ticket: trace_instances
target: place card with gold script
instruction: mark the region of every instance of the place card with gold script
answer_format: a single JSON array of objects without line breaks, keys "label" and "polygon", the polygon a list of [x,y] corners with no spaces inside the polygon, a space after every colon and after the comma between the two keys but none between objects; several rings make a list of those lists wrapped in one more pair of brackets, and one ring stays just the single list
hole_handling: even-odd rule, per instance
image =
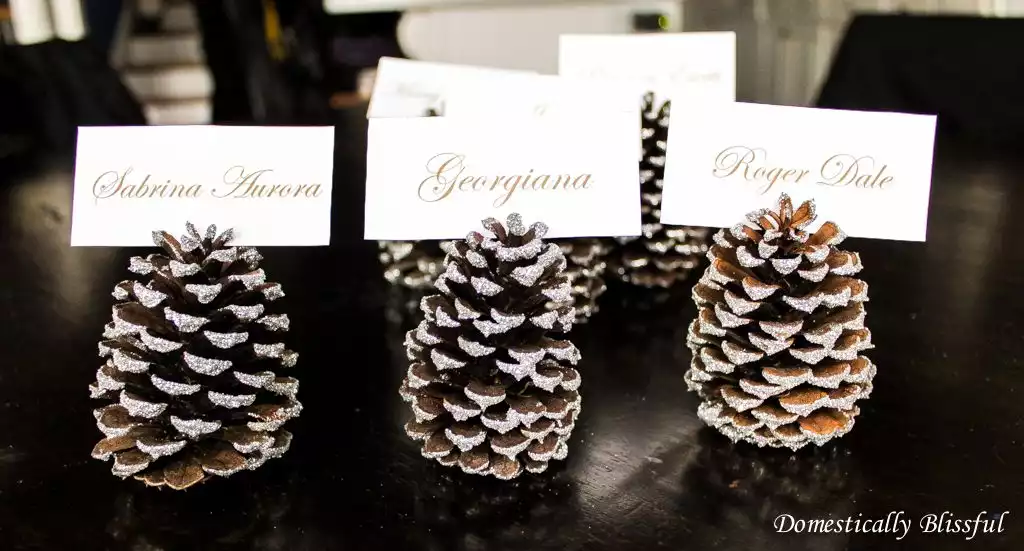
[{"label": "place card with gold script", "polygon": [[384,57],[379,60],[366,118],[417,117],[425,116],[429,110],[443,114],[449,92],[471,83],[480,81],[499,82],[518,79],[536,74],[531,72],[501,69],[455,64]]},{"label": "place card with gold script", "polygon": [[549,237],[619,236],[640,234],[639,172],[636,157],[637,124],[635,113],[610,111],[599,116],[577,117],[468,118],[454,117],[369,119],[366,175],[365,238],[381,240],[461,239],[484,218],[492,216],[501,219],[516,211],[529,221],[544,221],[550,228]]},{"label": "place card with gold script", "polygon": [[636,87],[620,80],[602,79],[589,79],[537,74],[513,80],[482,79],[467,83],[450,91],[445,104],[445,117],[484,117],[499,116],[504,117],[539,116],[597,116],[610,110],[628,111],[634,115],[639,129],[640,105],[636,98]]},{"label": "place card with gold script", "polygon": [[669,224],[717,227],[733,226],[737,215],[774,204],[780,193],[786,192],[796,204],[811,198],[853,237],[917,241],[925,241],[936,119],[933,115],[853,111],[738,103],[697,106],[673,105],[672,120],[685,122],[670,125],[661,222]]},{"label": "place card with gold script", "polygon": [[189,221],[202,228],[213,223],[223,229],[234,228],[236,237],[232,243],[250,246],[312,246],[329,244],[334,138],[334,127],[152,126],[131,127],[83,127],[78,130],[71,237],[71,246],[152,246],[152,230],[176,231]]},{"label": "place card with gold script", "polygon": [[687,32],[683,33],[605,34],[571,34],[559,36],[559,75],[572,77],[619,80],[633,85],[639,94],[651,91],[664,99],[671,99],[676,103],[684,101],[731,101],[735,100],[736,72],[736,38],[734,32]]},{"label": "place card with gold script", "polygon": [[[515,79],[480,79],[466,83],[449,91],[444,107],[444,117],[457,117],[516,118],[521,117],[585,117],[602,116],[612,110],[630,113],[636,121],[636,136],[640,136],[641,104],[636,100],[636,87],[624,81],[607,79],[589,79],[537,74]],[[642,140],[636,139],[637,156],[642,155]]]}]

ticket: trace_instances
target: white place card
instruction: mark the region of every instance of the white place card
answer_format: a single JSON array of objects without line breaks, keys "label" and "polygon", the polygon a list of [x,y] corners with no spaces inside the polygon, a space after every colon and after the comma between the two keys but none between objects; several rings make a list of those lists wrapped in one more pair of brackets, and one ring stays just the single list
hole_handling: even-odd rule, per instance
[{"label": "white place card", "polygon": [[514,80],[480,80],[468,83],[450,91],[445,106],[445,116],[456,117],[485,117],[564,116],[576,117],[599,116],[610,111],[622,111],[634,114],[639,129],[640,113],[640,103],[637,99],[635,86],[624,81],[601,79],[586,79],[537,74]]},{"label": "white place card", "polygon": [[525,71],[520,71],[384,57],[379,62],[366,118],[423,117],[432,109],[444,115],[448,93],[468,83],[479,81],[501,81],[536,74]]},{"label": "white place card", "polygon": [[176,236],[183,232],[187,221],[201,228],[214,223],[221,229],[234,228],[236,245],[263,246],[329,245],[330,219],[334,138],[334,127],[150,126],[134,127],[83,127],[78,129],[71,240],[71,246],[152,246],[152,231],[164,230]]},{"label": "white place card", "polygon": [[661,221],[667,224],[718,227],[730,227],[742,221],[747,212],[775,205],[780,193],[788,193],[795,203],[814,198],[820,216],[817,224],[834,220],[849,236],[912,241],[925,241],[936,120],[934,116],[733,103],[698,106],[673,107],[672,118],[686,123],[670,125]]},{"label": "white place card", "polygon": [[690,33],[662,33],[607,35],[594,34],[561,35],[559,45],[559,75],[573,77],[622,80],[635,86],[638,94],[653,90],[659,97],[680,101],[735,101],[736,41],[734,32],[695,32]]},{"label": "white place card", "polygon": [[383,240],[456,239],[480,228],[480,220],[493,216],[503,221],[510,212],[519,212],[527,223],[542,221],[550,227],[548,237],[569,237],[639,235],[640,229],[638,166],[636,159],[637,121],[631,113],[613,111],[598,117],[528,117],[521,119],[486,119],[443,117],[369,120],[364,238]]}]

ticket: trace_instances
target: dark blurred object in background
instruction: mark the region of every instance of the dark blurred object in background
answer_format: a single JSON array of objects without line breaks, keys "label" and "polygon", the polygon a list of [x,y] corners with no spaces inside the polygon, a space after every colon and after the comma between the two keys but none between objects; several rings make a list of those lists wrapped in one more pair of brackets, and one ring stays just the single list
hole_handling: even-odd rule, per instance
[{"label": "dark blurred object in background", "polygon": [[27,106],[30,101],[27,91],[21,84],[19,76],[14,66],[9,60],[11,46],[0,43],[0,169],[5,169],[20,160],[29,150],[33,142],[33,126],[30,111],[16,106]]},{"label": "dark blurred object in background", "polygon": [[361,71],[375,67],[382,56],[404,57],[397,40],[396,31],[401,13],[377,13],[330,16],[325,13],[320,0],[274,1],[230,0],[211,2],[194,0],[202,31],[204,48],[216,89],[213,102],[213,122],[221,123],[284,124],[320,124],[332,121],[335,115],[331,107],[344,107],[353,104]]},{"label": "dark blurred object in background", "polygon": [[328,27],[330,35],[328,55],[329,72],[328,77],[328,86],[335,92],[356,92],[358,87],[359,75],[363,70],[376,67],[381,57],[406,57],[398,43],[397,28],[401,15],[399,12],[352,14],[329,17]]},{"label": "dark blurred object in background", "polygon": [[113,46],[124,4],[123,0],[83,0],[83,9],[88,31],[88,39],[94,42],[100,50],[109,55]]},{"label": "dark blurred object in background", "polygon": [[70,149],[74,145],[78,126],[99,125],[141,125],[147,123],[138,103],[122,83],[118,74],[110,65],[104,52],[89,41],[67,41],[55,39],[35,44],[20,45],[0,44],[0,134],[24,136],[38,149]]},{"label": "dark blurred object in background", "polygon": [[225,0],[214,2],[195,0],[194,4],[200,23],[207,60],[214,79],[213,120],[218,123],[283,124],[319,124],[329,119],[328,92],[324,85],[323,46],[324,13],[319,0],[291,0],[287,2],[240,0]]},{"label": "dark blurred object in background", "polygon": [[669,27],[668,20],[668,16],[662,13],[654,12],[638,12],[633,15],[633,30],[638,33],[661,32],[665,31]]},{"label": "dark blurred object in background", "polygon": [[840,45],[817,101],[818,107],[938,114],[939,132],[952,138],[996,146],[1018,146],[1024,144],[1024,59],[1018,54],[1024,34],[1024,19],[956,16],[861,15],[852,20]]}]

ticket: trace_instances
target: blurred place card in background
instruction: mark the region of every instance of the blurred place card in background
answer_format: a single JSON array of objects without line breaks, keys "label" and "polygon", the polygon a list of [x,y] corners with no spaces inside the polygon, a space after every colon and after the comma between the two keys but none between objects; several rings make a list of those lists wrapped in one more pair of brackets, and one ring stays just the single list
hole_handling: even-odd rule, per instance
[{"label": "blurred place card in background", "polygon": [[[518,79],[513,82],[498,80],[480,80],[468,83],[450,91],[445,106],[445,116],[489,117],[494,116],[511,117],[534,116],[600,116],[610,111],[625,111],[633,114],[638,126],[640,119],[640,103],[637,99],[635,87],[621,81],[601,79],[584,79],[538,74]],[[639,144],[639,127],[636,138]]]},{"label": "blurred place card in background", "polygon": [[731,101],[735,100],[736,46],[735,32],[695,32],[691,33],[660,33],[613,35],[590,34],[561,36],[559,47],[559,75],[571,77],[621,80],[635,85],[637,94],[652,91],[662,98],[685,101]]},{"label": "blurred place card in background", "polygon": [[639,235],[640,229],[638,166],[636,158],[637,118],[626,111],[610,111],[599,117],[529,117],[513,119],[434,117],[426,118],[382,118],[369,120],[364,238],[386,240],[458,239],[479,228],[481,219],[493,216],[503,220],[510,212],[519,212],[527,223],[542,221],[550,227],[549,237],[569,237]]},{"label": "blurred place card in background", "polygon": [[421,61],[384,57],[379,62],[367,114],[367,118],[425,117],[430,109],[443,114],[448,92],[473,81],[501,81],[535,75],[530,72]]},{"label": "blurred place card in background", "polygon": [[71,240],[71,246],[153,246],[152,231],[162,229],[179,236],[188,221],[201,228],[214,223],[221,229],[234,228],[234,244],[252,246],[329,245],[334,137],[334,127],[149,126],[141,127],[83,127],[78,129]]},{"label": "blurred place card in background", "polygon": [[670,125],[661,221],[667,224],[717,227],[730,227],[742,220],[744,213],[774,205],[781,193],[788,193],[795,203],[814,198],[820,216],[818,222],[835,221],[849,236],[912,241],[925,241],[936,120],[935,116],[892,113],[849,111],[739,103],[673,107],[673,118],[687,123]]}]

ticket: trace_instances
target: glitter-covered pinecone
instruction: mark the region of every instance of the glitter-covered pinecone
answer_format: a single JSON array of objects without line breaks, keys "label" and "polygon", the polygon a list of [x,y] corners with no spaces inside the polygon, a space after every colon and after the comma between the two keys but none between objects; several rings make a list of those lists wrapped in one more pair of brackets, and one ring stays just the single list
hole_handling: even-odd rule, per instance
[{"label": "glitter-covered pinecone", "polygon": [[[568,441],[580,408],[580,375],[573,367],[581,357],[573,343],[552,337],[570,330],[576,313],[567,302],[572,292],[563,270],[567,264],[559,246],[541,241],[548,228],[539,222],[525,228],[519,214],[509,215],[507,229],[493,217],[482,222],[493,237],[471,232],[464,242],[446,242],[445,272],[435,282],[440,294],[425,297],[420,304],[426,319],[406,336],[407,353],[411,363],[399,393],[409,402],[416,418],[405,426],[409,436],[422,442],[422,455],[449,466],[458,466],[467,473],[490,474],[501,479],[513,479],[523,471],[542,472],[551,459],[565,459]],[[564,303],[554,310],[548,306],[549,302]]]},{"label": "glitter-covered pinecone", "polygon": [[412,242],[408,241],[378,241],[379,252],[378,257],[384,269],[384,276],[387,281],[392,284],[414,289],[422,289],[431,287],[434,281],[441,272],[444,255],[437,242],[431,241]]},{"label": "glitter-covered pinecone", "polygon": [[[606,258],[607,246],[601,239],[581,238],[556,241],[567,261],[565,272],[572,290],[572,296],[569,302],[576,310],[576,323],[584,323],[599,310],[598,299],[607,289],[603,276],[607,266]],[[558,308],[559,304],[552,303],[549,307]]]},{"label": "glitter-covered pinecone", "polygon": [[201,236],[190,223],[180,241],[166,232],[153,232],[154,242],[167,253],[131,258],[129,270],[143,277],[119,283],[114,290],[113,319],[105,328],[98,352],[106,360],[90,389],[92,397],[113,403],[94,411],[98,427],[107,436],[96,445],[91,455],[102,460],[113,459],[112,473],[121,477],[133,476],[149,485],[184,489],[212,475],[227,476],[244,469],[254,469],[288,450],[292,434],[281,428],[284,422],[300,414],[296,378],[277,376],[277,369],[294,366],[298,356],[280,341],[290,325],[286,314],[273,313],[276,300],[284,295],[279,283],[268,283],[259,263],[261,256],[254,248],[229,246],[231,230],[218,235],[213,225]]},{"label": "glitter-covered pinecone", "polygon": [[665,226],[660,223],[663,181],[665,168],[670,106],[670,101],[665,101],[658,108],[652,93],[644,96],[641,114],[641,133],[642,153],[640,162],[641,212],[642,236],[617,238],[618,248],[609,258],[612,270],[625,282],[645,287],[668,288],[678,281],[685,280],[700,263],[706,251],[709,232],[707,228],[684,226]]},{"label": "glitter-covered pinecone", "polygon": [[745,440],[761,446],[799,448],[809,443],[820,444],[849,432],[859,411],[855,402],[870,395],[875,366],[860,353],[872,347],[869,332],[864,325],[868,284],[851,276],[862,270],[860,255],[835,248],[846,237],[836,225],[828,221],[812,234],[803,229],[815,219],[813,202],[804,202],[795,212],[789,196],[781,195],[777,212],[765,209],[748,214],[749,223],[718,231],[708,254],[711,264],[692,292],[699,311],[689,330],[688,344],[693,354],[692,365],[686,375],[688,386],[703,398],[698,412],[701,419],[735,441]]}]

